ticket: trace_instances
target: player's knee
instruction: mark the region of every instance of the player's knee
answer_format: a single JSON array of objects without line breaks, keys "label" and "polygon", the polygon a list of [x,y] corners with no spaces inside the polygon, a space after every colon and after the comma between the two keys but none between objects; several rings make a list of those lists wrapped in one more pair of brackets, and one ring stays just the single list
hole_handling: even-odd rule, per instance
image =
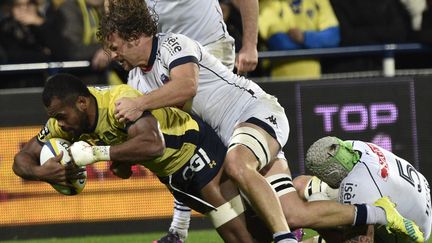
[{"label": "player's knee", "polygon": [[243,165],[248,167],[247,169],[253,168],[255,170],[260,170],[267,165],[268,165],[274,156],[274,155],[269,148],[268,142],[265,135],[258,130],[254,128],[250,127],[238,127],[234,132],[231,139],[228,150],[228,154],[235,154],[239,157],[240,161],[246,162]]},{"label": "player's knee", "polygon": [[258,166],[258,161],[257,161],[253,159],[247,159],[248,156],[242,156],[242,153],[239,153],[239,149],[243,149],[239,145],[238,148],[236,148],[229,152],[226,157],[224,163],[224,170],[227,175],[232,179],[236,181],[242,180],[242,178],[246,178],[252,174],[250,173],[257,173],[256,169]]},{"label": "player's knee", "polygon": [[309,180],[310,180],[311,176],[301,175],[293,179],[293,185],[297,192],[303,192],[305,188],[306,187]]}]

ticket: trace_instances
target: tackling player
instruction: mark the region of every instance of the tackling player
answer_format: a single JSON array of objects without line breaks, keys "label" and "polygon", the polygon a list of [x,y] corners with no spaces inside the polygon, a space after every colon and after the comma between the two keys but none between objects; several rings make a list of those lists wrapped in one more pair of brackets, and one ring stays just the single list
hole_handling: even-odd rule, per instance
[{"label": "tackling player", "polygon": [[[157,33],[153,17],[146,7],[138,0],[129,1],[110,1],[108,13],[102,18],[98,36],[110,53],[112,58],[120,63],[125,70],[130,70],[128,84],[148,94],[137,99],[121,99],[116,103],[118,112],[116,116],[122,119],[133,121],[141,116],[142,112],[156,108],[176,105],[202,118],[215,129],[223,141],[229,148],[224,164],[225,171],[251,201],[252,205],[264,220],[276,239],[289,236],[289,228],[285,220],[294,228],[303,227],[327,227],[341,225],[375,223],[388,224],[396,230],[406,231],[403,224],[387,221],[384,211],[391,208],[351,206],[328,201],[312,203],[307,203],[301,200],[293,188],[289,169],[281,149],[288,139],[289,127],[287,118],[276,98],[267,94],[256,84],[250,80],[237,76],[225,67],[199,44],[183,35],[168,33]],[[282,212],[277,195],[283,207]],[[265,180],[258,171],[265,175]],[[268,184],[274,188],[273,192]]]},{"label": "tackling player", "polygon": [[[371,204],[383,197],[388,197],[396,204],[396,208],[401,215],[415,222],[423,233],[425,241],[430,237],[432,221],[430,187],[427,179],[408,162],[389,151],[372,143],[355,140],[343,141],[335,137],[325,137],[316,141],[308,150],[306,157],[306,167],[317,177],[303,176],[298,177],[294,180],[294,184],[303,197],[307,199],[324,199],[328,194],[333,194],[331,189],[326,189],[326,183],[332,188],[339,188],[333,199],[345,204]],[[376,242],[404,242],[398,234],[389,234],[382,228],[377,228],[374,233]],[[340,238],[329,242],[346,240]],[[344,236],[339,231],[338,236]]]},{"label": "tackling player", "polygon": [[[224,22],[221,8],[218,0],[185,0],[181,1],[165,0],[146,0],[147,5],[155,11],[158,16],[158,32],[166,33],[170,32],[183,34],[199,42],[211,54],[217,58],[227,67],[232,71],[235,65],[238,73],[245,73],[254,70],[258,62],[257,42],[258,36],[257,18],[258,18],[258,0],[245,0],[235,1],[238,5],[242,19],[243,34],[242,37],[242,46],[236,57],[234,46],[235,39],[229,35],[227,28]],[[157,242],[172,242],[167,238],[174,238],[179,237],[182,241],[186,241],[191,214],[191,210],[184,205],[180,201],[175,201],[173,218],[168,235]]]}]

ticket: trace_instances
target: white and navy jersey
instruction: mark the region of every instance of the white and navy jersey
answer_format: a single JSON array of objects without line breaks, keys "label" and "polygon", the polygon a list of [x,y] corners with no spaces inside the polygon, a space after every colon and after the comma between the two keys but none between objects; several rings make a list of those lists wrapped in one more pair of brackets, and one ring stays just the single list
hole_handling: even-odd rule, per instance
[{"label": "white and navy jersey", "polygon": [[200,42],[203,46],[217,41],[220,39],[229,35],[225,24],[220,6],[218,0],[145,0],[149,8],[153,8],[158,15],[158,32],[169,33],[167,32],[180,33]]},{"label": "white and navy jersey", "polygon": [[371,204],[381,197],[386,196],[390,197],[395,204],[397,209],[403,216],[416,222],[423,232],[426,239],[430,237],[432,220],[430,189],[428,182],[425,177],[412,166],[409,162],[374,144],[357,141],[352,141],[354,150],[360,151],[361,155],[359,162],[355,165],[353,169],[342,182],[339,191],[339,198],[342,203],[354,204],[367,203]]},{"label": "white and navy jersey", "polygon": [[150,69],[145,71],[138,67],[129,72],[128,84],[144,93],[147,93],[160,87],[170,81],[170,69],[185,63],[194,62],[199,66],[199,80],[197,93],[193,100],[190,112],[200,117],[212,127],[218,133],[225,145],[228,145],[234,128],[239,122],[243,122],[253,117],[268,125],[275,132],[275,136],[283,148],[288,137],[289,129],[288,121],[283,109],[277,102],[275,98],[268,95],[256,84],[252,81],[236,75],[212,55],[207,52],[199,43],[183,35],[169,33],[165,34],[158,34],[153,40],[153,46],[149,61]]}]

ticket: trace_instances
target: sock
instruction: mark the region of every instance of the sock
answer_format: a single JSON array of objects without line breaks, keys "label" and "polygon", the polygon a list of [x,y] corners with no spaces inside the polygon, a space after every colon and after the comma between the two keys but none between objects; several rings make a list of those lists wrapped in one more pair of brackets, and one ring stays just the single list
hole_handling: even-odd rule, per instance
[{"label": "sock", "polygon": [[297,240],[294,234],[290,232],[277,232],[273,234],[274,243],[292,243],[297,242]]},{"label": "sock", "polygon": [[368,216],[368,212],[366,204],[354,204],[355,208],[355,212],[354,221],[352,225],[354,226],[361,225],[365,225],[367,221]]},{"label": "sock", "polygon": [[382,208],[365,204],[355,204],[355,215],[353,225],[377,224],[386,225],[387,221],[385,212]]},{"label": "sock", "polygon": [[176,200],[174,200],[174,209],[173,218],[169,231],[177,233],[182,241],[185,241],[187,237],[188,233],[188,229],[190,224],[191,210],[191,209],[182,203]]},{"label": "sock", "polygon": [[387,220],[385,210],[380,207],[376,206],[366,205],[367,207],[367,224],[376,224],[385,225],[387,224]]}]

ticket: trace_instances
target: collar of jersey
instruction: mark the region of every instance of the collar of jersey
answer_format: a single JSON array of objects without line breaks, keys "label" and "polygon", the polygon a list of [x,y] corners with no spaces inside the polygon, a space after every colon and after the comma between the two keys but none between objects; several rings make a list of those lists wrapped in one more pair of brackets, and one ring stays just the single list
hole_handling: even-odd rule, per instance
[{"label": "collar of jersey", "polygon": [[143,68],[142,70],[145,72],[149,72],[152,68],[156,58],[157,49],[158,45],[158,38],[157,36],[153,36],[152,45],[152,49],[150,54],[149,61],[147,67]]},{"label": "collar of jersey", "polygon": [[98,124],[100,124],[99,117],[99,106],[98,101],[94,95],[92,94],[91,94],[93,99],[94,99],[96,106],[96,113],[95,122],[93,126],[89,129],[90,134],[91,133],[95,131]]}]

